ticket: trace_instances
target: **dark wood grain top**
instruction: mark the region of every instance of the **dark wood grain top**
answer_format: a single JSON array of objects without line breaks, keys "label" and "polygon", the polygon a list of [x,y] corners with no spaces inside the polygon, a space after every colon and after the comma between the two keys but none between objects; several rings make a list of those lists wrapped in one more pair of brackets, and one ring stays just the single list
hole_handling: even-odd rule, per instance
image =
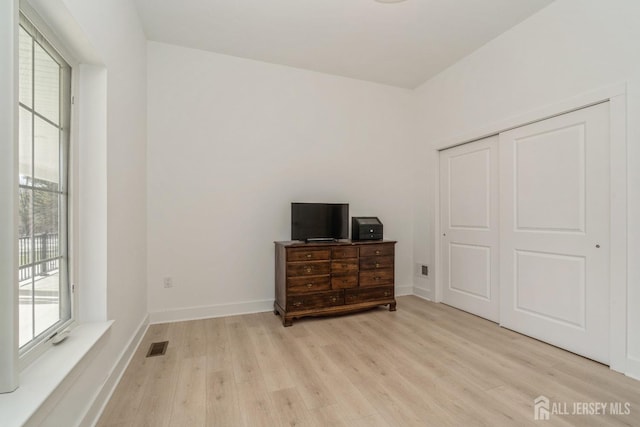
[{"label": "dark wood grain top", "polygon": [[338,246],[370,245],[371,244],[394,244],[398,242],[391,240],[378,240],[354,241],[347,239],[340,240],[331,242],[320,242],[306,243],[303,241],[278,241],[274,242],[276,245],[286,247],[299,247],[308,248],[315,247]]}]

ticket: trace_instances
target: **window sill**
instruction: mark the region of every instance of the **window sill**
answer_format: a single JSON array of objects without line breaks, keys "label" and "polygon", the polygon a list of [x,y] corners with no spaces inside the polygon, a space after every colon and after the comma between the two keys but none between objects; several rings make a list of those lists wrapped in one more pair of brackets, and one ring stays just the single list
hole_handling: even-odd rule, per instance
[{"label": "window sill", "polygon": [[26,423],[35,413],[38,409],[112,326],[113,321],[101,322],[80,324],[72,330],[68,338],[60,344],[49,349],[29,366],[20,373],[20,387],[12,393],[0,394],[0,414],[2,414],[2,424],[8,426],[20,426]]}]

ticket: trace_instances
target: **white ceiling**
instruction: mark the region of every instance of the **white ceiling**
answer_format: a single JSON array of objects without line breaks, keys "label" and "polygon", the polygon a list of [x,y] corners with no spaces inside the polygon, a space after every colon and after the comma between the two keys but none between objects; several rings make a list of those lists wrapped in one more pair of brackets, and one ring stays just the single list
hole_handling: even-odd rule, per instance
[{"label": "white ceiling", "polygon": [[407,88],[414,88],[552,2],[554,0],[408,0],[404,2],[384,4],[371,0],[135,0],[148,39],[220,53]]}]

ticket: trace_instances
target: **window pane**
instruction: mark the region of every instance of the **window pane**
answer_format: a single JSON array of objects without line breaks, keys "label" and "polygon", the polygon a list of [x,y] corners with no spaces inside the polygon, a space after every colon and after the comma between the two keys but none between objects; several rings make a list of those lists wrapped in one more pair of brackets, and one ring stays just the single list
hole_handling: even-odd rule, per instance
[{"label": "window pane", "polygon": [[60,313],[59,306],[60,286],[59,263],[58,257],[60,253],[59,238],[59,194],[52,192],[33,190],[33,200],[34,220],[33,228],[35,265],[34,270],[34,303],[33,307],[35,320],[34,330],[36,336],[58,321]]},{"label": "window pane", "polygon": [[59,181],[59,165],[60,157],[59,152],[60,132],[58,128],[35,116],[34,160],[35,158],[34,169],[34,176],[35,180],[34,185],[40,188],[47,188],[53,190],[57,190]]},{"label": "window pane", "polygon": [[33,304],[32,281],[30,280],[27,282],[21,283],[19,287],[19,346],[21,347],[33,339]]},{"label": "window pane", "polygon": [[59,298],[60,294],[60,276],[58,268],[58,259],[54,261],[49,261],[36,265],[36,269],[40,273],[35,277],[34,292],[34,303],[33,308],[35,312],[35,323],[34,332],[36,336],[43,332],[60,320]]},{"label": "window pane", "polygon": [[20,184],[25,185],[30,185],[33,172],[32,171],[32,137],[33,133],[32,126],[32,114],[27,110],[22,107],[19,107],[19,164]]},{"label": "window pane", "polygon": [[59,255],[58,247],[51,246],[51,236],[55,236],[55,241],[57,241],[59,222],[59,194],[51,192],[34,190],[33,193],[33,232],[35,240],[35,244],[34,248],[36,261]]},{"label": "window pane", "polygon": [[33,69],[32,38],[21,26],[19,29],[19,101],[29,107],[32,107],[32,75]]},{"label": "window pane", "polygon": [[49,54],[44,51],[41,46],[36,43],[34,48],[35,58],[35,88],[34,95],[35,111],[57,124],[59,123],[59,104],[60,82],[60,67]]},{"label": "window pane", "polygon": [[32,190],[20,188],[19,193],[19,227],[18,231],[19,245],[19,262],[20,272],[19,277],[20,283],[30,277],[30,271],[24,268],[24,266],[32,262],[31,238],[32,234],[32,209],[31,205],[32,201]]}]

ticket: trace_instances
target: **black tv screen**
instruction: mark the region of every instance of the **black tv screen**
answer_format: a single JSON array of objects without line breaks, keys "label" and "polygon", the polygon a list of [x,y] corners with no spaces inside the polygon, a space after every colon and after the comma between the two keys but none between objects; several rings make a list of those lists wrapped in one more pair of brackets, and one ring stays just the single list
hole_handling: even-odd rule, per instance
[{"label": "black tv screen", "polygon": [[330,239],[344,239],[348,238],[348,227],[349,205],[344,203],[291,203],[291,240],[297,240]]}]

